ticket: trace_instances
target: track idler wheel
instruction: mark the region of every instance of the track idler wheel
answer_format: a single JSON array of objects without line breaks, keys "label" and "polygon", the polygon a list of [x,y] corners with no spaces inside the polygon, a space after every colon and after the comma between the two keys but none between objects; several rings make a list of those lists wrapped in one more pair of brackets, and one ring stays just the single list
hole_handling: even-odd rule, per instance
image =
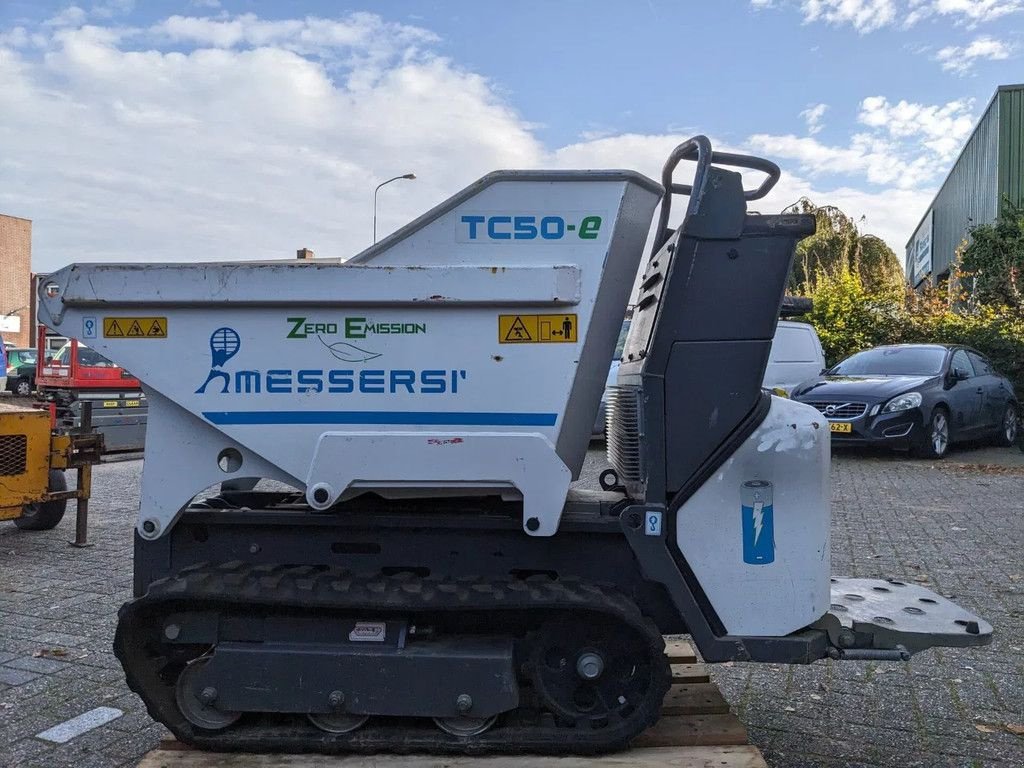
[{"label": "track idler wheel", "polygon": [[470,737],[480,735],[492,727],[497,720],[497,716],[485,717],[477,717],[455,716],[456,717],[433,718],[436,725],[445,732],[458,737]]},{"label": "track idler wheel", "polygon": [[369,715],[360,715],[340,713],[311,713],[306,716],[310,722],[319,729],[328,733],[339,734],[349,733],[358,729],[368,721]]},{"label": "track idler wheel", "polygon": [[545,624],[535,636],[529,665],[532,682],[544,705],[559,718],[570,724],[585,724],[596,730],[629,718],[648,695],[653,681],[653,672],[648,644],[627,626],[611,621],[599,620],[579,623],[559,620]]},{"label": "track idler wheel", "polygon": [[189,663],[179,675],[175,688],[175,699],[181,713],[193,726],[208,731],[220,731],[232,725],[242,716],[240,712],[225,712],[215,706],[217,691],[210,687],[200,688],[198,682],[199,673],[208,661],[207,657],[201,657]]}]

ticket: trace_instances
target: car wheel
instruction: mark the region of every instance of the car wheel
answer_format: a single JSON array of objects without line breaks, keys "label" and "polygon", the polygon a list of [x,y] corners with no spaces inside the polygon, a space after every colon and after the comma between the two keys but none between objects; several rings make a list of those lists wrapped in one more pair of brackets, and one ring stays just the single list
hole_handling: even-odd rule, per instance
[{"label": "car wheel", "polygon": [[28,379],[20,379],[15,383],[14,390],[15,394],[19,396],[28,396],[31,394],[32,390],[31,384]]},{"label": "car wheel", "polygon": [[940,406],[933,411],[932,416],[925,428],[920,440],[915,449],[915,454],[922,457],[934,459],[942,458],[946,455],[950,442],[950,431],[948,411]]},{"label": "car wheel", "polygon": [[1017,440],[1020,427],[1018,412],[1016,406],[1012,403],[1008,403],[1004,412],[1003,418],[998,432],[996,436],[996,441],[998,445],[1008,447],[1014,445]]},{"label": "car wheel", "polygon": [[[65,513],[67,505],[67,499],[61,499],[41,503],[29,504],[24,507],[22,516],[13,521],[17,527],[23,530],[50,530],[60,523]],[[49,491],[54,492],[62,492],[67,490],[67,484],[64,472],[52,469],[49,473]]]}]

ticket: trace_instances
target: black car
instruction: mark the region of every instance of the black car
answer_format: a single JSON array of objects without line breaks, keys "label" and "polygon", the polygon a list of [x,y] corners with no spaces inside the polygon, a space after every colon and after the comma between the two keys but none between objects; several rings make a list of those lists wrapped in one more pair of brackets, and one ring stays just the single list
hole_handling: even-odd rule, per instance
[{"label": "black car", "polygon": [[37,354],[35,349],[12,348],[7,350],[6,388],[17,395],[28,396],[35,388]]},{"label": "black car", "polygon": [[882,445],[911,450],[920,455],[936,458],[943,456],[952,442],[991,437],[1007,447],[1016,441],[1018,429],[1018,403],[1010,381],[996,371],[985,357],[974,350],[956,345],[908,344],[878,347],[852,355],[817,378],[800,385],[792,393],[792,399],[814,406],[829,420],[834,445]]}]

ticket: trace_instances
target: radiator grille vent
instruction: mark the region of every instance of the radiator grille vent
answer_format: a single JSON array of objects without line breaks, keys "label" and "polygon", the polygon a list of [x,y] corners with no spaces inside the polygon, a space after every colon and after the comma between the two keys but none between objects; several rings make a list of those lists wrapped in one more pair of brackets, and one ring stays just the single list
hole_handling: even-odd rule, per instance
[{"label": "radiator grille vent", "polygon": [[642,471],[640,447],[640,388],[629,386],[616,386],[609,388],[606,421],[607,458],[616,471],[621,481],[632,481],[637,482],[642,480]]},{"label": "radiator grille vent", "polygon": [[843,402],[809,401],[802,401],[816,408],[822,413],[830,418],[841,419],[852,419],[860,417],[867,409],[867,404],[858,402]]},{"label": "radiator grille vent", "polygon": [[0,476],[13,476],[23,474],[26,470],[27,444],[27,436],[23,434],[0,435]]}]

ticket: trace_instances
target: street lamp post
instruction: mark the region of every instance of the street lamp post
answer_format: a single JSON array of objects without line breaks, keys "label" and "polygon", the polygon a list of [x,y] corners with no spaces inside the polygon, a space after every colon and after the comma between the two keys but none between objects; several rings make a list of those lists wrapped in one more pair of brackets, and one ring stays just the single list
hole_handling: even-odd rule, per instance
[{"label": "street lamp post", "polygon": [[412,180],[416,178],[415,174],[411,173],[396,176],[378,184],[374,191],[373,216],[373,242],[376,243],[377,205],[377,195],[380,188],[390,183],[401,179]]}]

